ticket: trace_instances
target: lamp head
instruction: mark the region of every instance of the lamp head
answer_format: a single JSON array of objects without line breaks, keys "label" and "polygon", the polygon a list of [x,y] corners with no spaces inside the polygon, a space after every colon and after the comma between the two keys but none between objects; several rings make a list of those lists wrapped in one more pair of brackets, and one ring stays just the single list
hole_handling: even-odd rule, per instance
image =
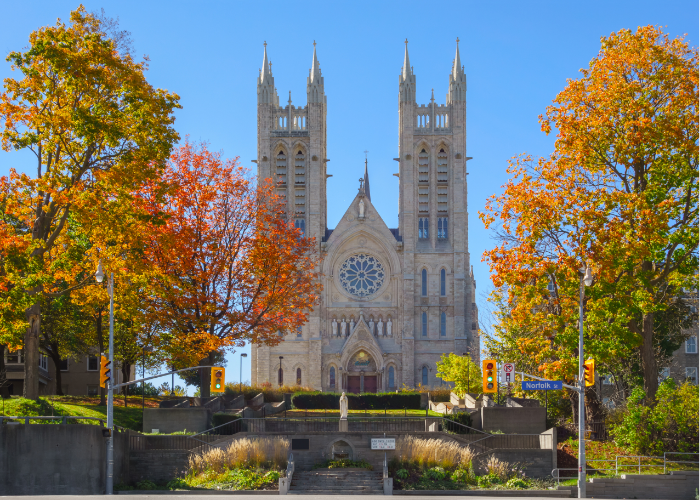
[{"label": "lamp head", "polygon": [[242,352],[241,357],[247,357],[247,353],[243,353]]},{"label": "lamp head", "polygon": [[104,278],[104,275],[101,258],[98,263],[97,271],[96,272],[95,276],[98,283],[102,282]]},{"label": "lamp head", "polygon": [[593,278],[590,266],[587,266],[586,269],[584,277],[584,282],[586,286],[590,286],[592,284]]}]

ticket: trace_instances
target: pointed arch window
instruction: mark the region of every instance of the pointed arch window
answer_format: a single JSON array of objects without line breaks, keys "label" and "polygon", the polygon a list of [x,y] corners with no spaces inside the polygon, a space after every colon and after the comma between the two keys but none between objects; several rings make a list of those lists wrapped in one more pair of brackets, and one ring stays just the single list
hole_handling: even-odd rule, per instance
[{"label": "pointed arch window", "polygon": [[419,235],[419,239],[428,239],[429,237],[429,219],[427,218],[419,218],[418,222],[419,224],[419,232],[418,230]]},{"label": "pointed arch window", "polygon": [[440,316],[440,336],[445,338],[446,334],[446,313],[443,311]]},{"label": "pointed arch window", "polygon": [[422,379],[421,383],[423,386],[427,386],[428,384],[428,368],[424,366],[423,368],[422,366]]},{"label": "pointed arch window", "polygon": [[302,372],[301,368],[297,368],[296,373],[296,385],[301,386],[302,384]]},{"label": "pointed arch window", "polygon": [[394,388],[395,386],[395,371],[393,366],[389,366],[388,377],[388,382],[389,388]]},{"label": "pointed arch window", "polygon": [[427,337],[428,333],[428,321],[427,312],[422,312],[421,319],[421,334],[423,337]]},{"label": "pointed arch window", "polygon": [[447,239],[448,237],[448,218],[446,217],[438,217],[438,231],[437,233],[438,239]]},{"label": "pointed arch window", "polygon": [[427,296],[428,284],[427,269],[423,269],[421,272],[421,294],[424,298],[425,297]]},{"label": "pointed arch window", "polygon": [[438,183],[448,183],[448,167],[447,154],[444,149],[440,149],[437,158],[437,179]]},{"label": "pointed arch window", "polygon": [[284,378],[283,377],[283,369],[280,367],[278,370],[278,385],[281,386],[283,385]]},{"label": "pointed arch window", "polygon": [[335,388],[336,382],[336,374],[335,367],[331,366],[330,370],[329,381],[329,385],[331,388]]},{"label": "pointed arch window", "polygon": [[287,167],[286,156],[284,151],[280,150],[277,156],[276,164],[278,184],[284,186],[287,182],[287,176],[286,178],[287,171]]},{"label": "pointed arch window", "polygon": [[295,228],[297,229],[301,232],[301,236],[304,237],[305,235],[305,219],[295,219]]},{"label": "pointed arch window", "polygon": [[447,270],[443,269],[440,272],[440,295],[444,297],[445,295],[446,297],[446,271]]}]

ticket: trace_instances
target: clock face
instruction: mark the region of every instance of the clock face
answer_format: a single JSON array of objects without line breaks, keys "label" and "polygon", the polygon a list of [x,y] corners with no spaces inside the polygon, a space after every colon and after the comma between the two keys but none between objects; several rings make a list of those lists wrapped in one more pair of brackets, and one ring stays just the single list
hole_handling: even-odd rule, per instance
[{"label": "clock face", "polygon": [[370,296],[379,291],[385,280],[386,273],[382,264],[374,257],[365,253],[361,253],[349,257],[340,267],[338,275],[340,283],[345,290],[352,295],[362,298]]}]

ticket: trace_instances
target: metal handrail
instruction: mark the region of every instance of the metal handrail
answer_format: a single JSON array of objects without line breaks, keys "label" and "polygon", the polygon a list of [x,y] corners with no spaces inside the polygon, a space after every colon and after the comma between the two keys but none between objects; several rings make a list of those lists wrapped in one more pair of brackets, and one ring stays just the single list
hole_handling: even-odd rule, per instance
[{"label": "metal handrail", "polygon": [[62,420],[62,424],[66,424],[67,419],[78,420],[95,420],[99,421],[104,428],[105,420],[97,417],[65,416],[0,416],[0,425],[2,425],[4,420],[24,420],[26,425],[30,424],[29,420]]}]

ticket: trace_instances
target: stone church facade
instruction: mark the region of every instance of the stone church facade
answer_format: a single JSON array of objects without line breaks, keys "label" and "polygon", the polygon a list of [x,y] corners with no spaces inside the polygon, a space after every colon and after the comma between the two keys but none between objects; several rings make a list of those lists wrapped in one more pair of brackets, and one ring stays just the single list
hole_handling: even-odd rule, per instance
[{"label": "stone church facade", "polygon": [[399,228],[389,228],[373,206],[366,161],[365,174],[355,198],[334,230],[327,227],[327,197],[326,104],[324,82],[314,45],[312,65],[307,81],[307,106],[294,107],[290,96],[286,107],[280,106],[266,49],[258,81],[258,130],[257,161],[259,179],[276,178],[278,193],[287,198],[287,216],[295,225],[319,243],[323,289],[320,304],[311,312],[307,323],[298,331],[283,333],[283,341],[276,346],[252,346],[252,384],[298,384],[326,391],[369,392],[395,390],[402,387],[438,386],[443,382],[436,377],[436,363],[444,353],[467,354],[479,363],[478,311],[475,302],[475,284],[468,249],[466,154],[466,78],[457,48],[450,75],[446,104],[438,105],[432,96],[429,104],[416,104],[416,78],[410,65],[407,44],[399,85],[399,152],[398,156],[399,200]]}]

